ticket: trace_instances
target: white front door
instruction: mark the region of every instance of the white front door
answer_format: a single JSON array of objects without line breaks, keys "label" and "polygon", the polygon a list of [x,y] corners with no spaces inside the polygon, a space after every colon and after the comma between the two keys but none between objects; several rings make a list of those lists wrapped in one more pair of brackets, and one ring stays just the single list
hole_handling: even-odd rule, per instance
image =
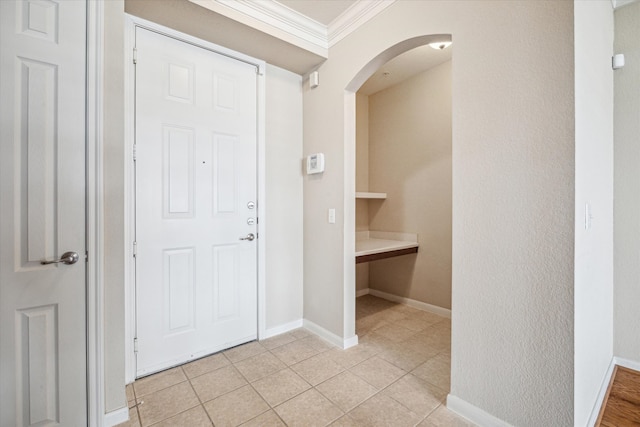
[{"label": "white front door", "polygon": [[[85,267],[85,111],[86,3],[78,1],[29,0],[13,1],[2,0],[0,4],[0,359],[0,426],[82,426],[87,424],[86,376]],[[42,261],[60,260],[65,252],[77,252],[79,260],[71,264],[57,263],[42,265]]]},{"label": "white front door", "polygon": [[136,31],[136,266],[137,376],[142,376],[257,338],[257,241],[251,237],[257,237],[256,162],[257,134],[257,70],[254,66],[139,27]]}]

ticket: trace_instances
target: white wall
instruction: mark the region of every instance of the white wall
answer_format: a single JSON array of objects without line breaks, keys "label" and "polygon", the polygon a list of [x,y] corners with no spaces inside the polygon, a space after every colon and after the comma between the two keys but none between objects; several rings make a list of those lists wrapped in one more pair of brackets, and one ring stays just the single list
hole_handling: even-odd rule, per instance
[{"label": "white wall", "polygon": [[266,248],[266,322],[267,334],[286,324],[302,320],[303,274],[303,199],[302,186],[303,180],[301,163],[302,155],[302,78],[298,75],[268,64],[266,71],[266,228],[267,235]]},{"label": "white wall", "polygon": [[[613,9],[610,1],[578,1],[574,2],[575,24],[575,115],[576,131],[575,234],[575,327],[575,368],[574,402],[575,414],[574,425],[583,426],[587,424],[613,355],[613,136],[613,72],[611,66],[611,58],[613,50]],[[585,204],[589,204],[593,218],[589,230],[585,226]]]},{"label": "white wall", "polygon": [[[452,396],[508,423],[521,426],[573,425],[573,308],[575,135],[574,130],[573,3],[552,1],[505,2],[501,1],[398,1],[330,49],[329,58],[320,68],[321,86],[304,94],[304,153],[325,152],[326,170],[322,177],[305,180],[304,194],[305,206],[305,318],[342,337],[348,320],[343,302],[355,280],[344,274],[354,254],[346,252],[349,224],[343,222],[352,206],[345,198],[355,165],[345,141],[345,89],[367,64],[391,47],[410,38],[431,34],[452,34],[456,53],[453,62],[453,241]],[[326,208],[337,207],[337,225],[326,223]]]},{"label": "white wall", "polygon": [[637,306],[640,299],[640,220],[640,119],[640,3],[636,2],[615,10],[615,52],[625,54],[626,66],[614,72],[615,94],[615,179],[615,262],[614,355],[640,363],[640,333],[637,328],[640,323],[640,311]]}]

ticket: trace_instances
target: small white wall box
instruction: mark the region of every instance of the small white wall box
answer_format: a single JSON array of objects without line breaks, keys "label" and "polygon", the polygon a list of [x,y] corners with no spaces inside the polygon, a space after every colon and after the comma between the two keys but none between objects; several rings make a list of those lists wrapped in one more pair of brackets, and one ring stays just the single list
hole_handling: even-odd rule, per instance
[{"label": "small white wall box", "polygon": [[319,72],[317,71],[313,71],[309,76],[309,85],[311,89],[313,89],[319,86]]},{"label": "small white wall box", "polygon": [[307,174],[315,174],[324,172],[324,153],[317,153],[307,156]]}]

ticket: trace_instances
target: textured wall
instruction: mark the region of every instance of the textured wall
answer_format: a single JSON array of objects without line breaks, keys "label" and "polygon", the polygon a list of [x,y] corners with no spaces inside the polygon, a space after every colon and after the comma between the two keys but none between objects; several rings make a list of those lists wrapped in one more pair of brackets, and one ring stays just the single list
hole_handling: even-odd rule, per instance
[{"label": "textured wall", "polygon": [[[576,158],[575,271],[575,426],[586,425],[612,358],[613,320],[613,73],[610,60],[613,48],[613,9],[610,1],[577,1],[575,5],[575,73]],[[589,229],[585,228],[585,207],[588,203],[593,217]]]},{"label": "textured wall", "polygon": [[[573,425],[573,354],[574,130],[573,2],[541,1],[514,2],[494,1],[399,1],[330,49],[329,58],[320,68],[321,86],[304,94],[304,153],[325,152],[327,163],[324,176],[305,179],[305,268],[304,317],[342,337],[346,325],[345,295],[355,287],[354,278],[345,277],[345,262],[352,262],[351,255],[344,253],[346,234],[355,230],[343,222],[346,208],[345,183],[353,180],[344,174],[353,172],[349,150],[356,148],[345,146],[345,88],[380,53],[407,39],[429,34],[453,34],[455,54],[453,61],[453,299],[452,395],[512,424],[524,426]],[[326,223],[326,208],[337,207],[337,225]]]},{"label": "textured wall", "polygon": [[615,53],[624,53],[626,61],[625,67],[614,72],[615,94],[614,132],[615,138],[615,227],[615,256],[614,355],[640,363],[640,334],[637,327],[640,322],[640,311],[638,307],[640,296],[640,217],[640,147],[638,142],[640,138],[640,3],[636,2],[615,10]]},{"label": "textured wall", "polygon": [[370,187],[376,191],[387,192],[388,196],[384,202],[377,202],[369,212],[370,230],[418,233],[420,245],[418,254],[377,261],[370,264],[369,288],[449,309],[451,308],[451,229],[452,225],[451,150],[451,62],[449,61],[369,97],[369,149]]}]

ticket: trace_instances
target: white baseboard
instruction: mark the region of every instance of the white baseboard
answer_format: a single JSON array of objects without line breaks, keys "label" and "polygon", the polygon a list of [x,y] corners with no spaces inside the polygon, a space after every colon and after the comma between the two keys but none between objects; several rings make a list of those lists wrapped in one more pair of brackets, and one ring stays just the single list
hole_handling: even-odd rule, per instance
[{"label": "white baseboard", "polygon": [[630,369],[640,371],[640,362],[614,356],[612,359],[603,379],[601,385],[596,401],[590,415],[587,426],[591,427],[595,426],[598,417],[606,396],[607,391],[613,375],[614,369],[616,365]]},{"label": "white baseboard", "polygon": [[325,329],[311,321],[305,319],[303,323],[304,327],[313,333],[324,339],[334,345],[340,348],[345,349],[352,347],[358,344],[358,338],[356,334],[352,337],[344,339]]},{"label": "white baseboard", "polygon": [[600,389],[597,396],[596,401],[590,415],[587,426],[591,427],[595,426],[598,417],[606,395],[614,370],[616,364],[616,358],[614,357],[611,361],[607,370],[603,378]]},{"label": "white baseboard", "polygon": [[378,297],[391,301],[399,303],[424,311],[448,318],[451,318],[451,310],[412,299],[399,296],[380,291],[373,289],[366,289],[367,293],[372,295]]},{"label": "white baseboard", "polygon": [[281,325],[271,328],[265,330],[262,335],[259,339],[263,340],[278,335],[303,327],[303,319],[299,319],[294,321]]},{"label": "white baseboard", "polygon": [[369,293],[369,288],[364,288],[366,289],[363,289],[356,291],[356,298],[359,297],[370,294]]},{"label": "white baseboard", "polygon": [[109,412],[104,415],[103,422],[103,427],[112,427],[125,422],[129,420],[129,411],[128,407],[124,407],[114,411]]},{"label": "white baseboard", "polygon": [[615,364],[620,366],[623,367],[638,371],[640,371],[640,362],[627,359],[618,357],[614,357],[613,359]]},{"label": "white baseboard", "polygon": [[480,426],[503,427],[513,427],[505,421],[499,419],[494,416],[471,404],[451,394],[447,395],[447,401],[446,405],[448,409],[476,424]]}]

